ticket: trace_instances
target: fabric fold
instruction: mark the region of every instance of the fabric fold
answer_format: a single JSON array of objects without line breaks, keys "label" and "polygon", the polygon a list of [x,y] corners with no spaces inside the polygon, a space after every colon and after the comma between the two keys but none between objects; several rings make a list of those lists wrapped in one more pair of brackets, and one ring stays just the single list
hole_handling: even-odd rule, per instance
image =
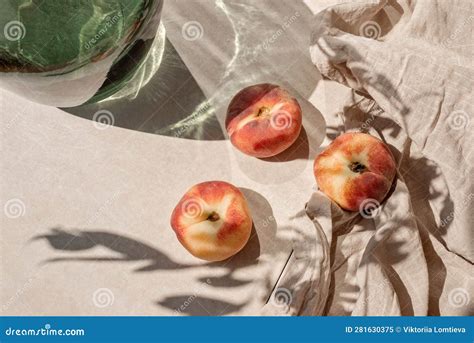
[{"label": "fabric fold", "polygon": [[338,134],[353,130],[367,132],[382,139],[391,149],[397,161],[397,178],[390,195],[372,218],[364,218],[358,213],[349,213],[342,210],[317,191],[306,205],[306,213],[315,224],[314,240],[300,249],[329,250],[328,254],[314,254],[312,263],[306,264],[309,272],[298,278],[298,284],[310,279],[311,288],[298,295],[298,305],[285,314],[347,315],[474,315],[474,256],[473,237],[474,212],[472,208],[474,197],[472,127],[474,120],[472,116],[473,83],[474,77],[472,41],[473,3],[469,1],[368,0],[339,4],[315,15],[310,50],[312,60],[324,78],[338,82],[353,89],[351,97],[341,109]]}]

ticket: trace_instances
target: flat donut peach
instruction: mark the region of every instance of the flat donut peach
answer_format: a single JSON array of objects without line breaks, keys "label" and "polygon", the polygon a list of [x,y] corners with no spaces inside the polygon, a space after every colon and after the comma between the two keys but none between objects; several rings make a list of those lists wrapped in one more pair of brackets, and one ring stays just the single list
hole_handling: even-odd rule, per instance
[{"label": "flat donut peach", "polygon": [[298,139],[302,126],[302,119],[301,108],[297,100],[281,87],[270,84],[258,84],[243,89],[233,98],[228,108],[226,123],[226,128],[232,144],[239,150],[248,155],[259,158],[264,158],[277,155],[287,149]]},{"label": "flat donut peach", "polygon": [[210,181],[195,185],[186,192],[175,208],[171,216],[171,225],[182,245],[194,256],[207,261],[219,261],[224,260],[238,253],[248,242],[252,228],[252,220],[246,200],[240,190],[227,182],[219,181]]},{"label": "flat donut peach", "polygon": [[374,201],[380,204],[388,194],[396,174],[396,164],[393,156],[388,147],[380,140],[370,135],[362,133],[347,133],[337,137],[314,161],[314,174],[320,190],[345,210],[354,211],[360,211],[366,201]]}]

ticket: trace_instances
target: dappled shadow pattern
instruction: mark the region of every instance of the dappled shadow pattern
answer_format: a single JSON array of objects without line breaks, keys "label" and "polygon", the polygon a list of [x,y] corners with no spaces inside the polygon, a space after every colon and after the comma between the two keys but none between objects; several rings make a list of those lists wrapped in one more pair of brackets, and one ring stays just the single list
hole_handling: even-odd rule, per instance
[{"label": "dappled shadow pattern", "polygon": [[[96,263],[141,262],[145,264],[133,272],[152,272],[162,270],[182,270],[192,268],[225,268],[225,274],[221,276],[212,275],[201,277],[197,280],[203,285],[213,288],[228,288],[245,286],[255,280],[238,279],[232,274],[237,270],[257,263],[260,252],[260,245],[258,235],[254,227],[248,243],[244,249],[230,259],[220,262],[199,262],[193,265],[178,263],[155,247],[132,238],[106,231],[84,230],[67,230],[60,228],[52,228],[48,233],[33,237],[31,241],[37,241],[46,240],[53,249],[60,251],[72,253],[88,251],[98,247],[106,248],[111,253],[106,255],[74,256],[51,258],[41,262],[45,264],[51,263],[72,262]],[[195,292],[188,296],[169,296],[153,303],[178,311],[186,301],[187,304],[191,300],[197,299],[193,306],[185,306],[186,310],[179,313],[193,315],[221,315],[239,310],[248,303],[233,304],[222,300],[199,296]]]},{"label": "dappled shadow pattern", "polygon": [[222,129],[215,115],[215,111],[194,78],[169,40],[166,39],[163,57],[159,68],[148,84],[142,87],[134,99],[123,98],[97,103],[83,105],[71,108],[62,108],[66,112],[90,120],[95,120],[94,116],[101,111],[106,111],[110,112],[107,123],[115,126],[148,133],[181,138],[200,140],[221,140],[225,139]]},{"label": "dappled shadow pattern", "polygon": [[216,316],[229,314],[237,311],[241,309],[245,306],[246,302],[243,302],[239,304],[233,304],[223,301],[206,297],[193,295],[187,296],[171,296],[157,302],[157,305],[165,307],[175,311],[176,314],[181,314],[195,316]]},{"label": "dappled shadow pattern", "polygon": [[60,228],[53,228],[50,233],[34,237],[33,240],[37,240],[46,239],[51,246],[57,250],[72,252],[88,250],[100,246],[107,248],[114,253],[111,257],[96,256],[80,257],[62,257],[49,259],[44,263],[65,262],[125,262],[142,261],[147,263],[142,267],[134,271],[141,272],[159,270],[190,268],[194,266],[190,265],[184,265],[174,261],[157,249],[147,244],[125,236],[103,231],[67,231]]},{"label": "dappled shadow pattern", "polygon": [[[426,256],[429,282],[429,314],[439,314],[439,299],[446,275],[446,268],[443,264],[441,259],[435,252],[429,240],[428,232],[434,235],[441,243],[445,245],[443,238],[451,223],[437,224],[431,205],[434,202],[443,204],[440,213],[441,218],[447,218],[453,211],[453,203],[447,188],[445,192],[435,191],[431,185],[442,177],[440,170],[433,162],[423,157],[413,157],[410,150],[411,140],[406,138],[404,152],[399,152],[394,147],[390,147],[399,163],[398,174],[406,184],[408,189],[414,218],[423,218],[423,220],[417,219],[416,223],[424,252]],[[328,127],[327,136],[332,139],[349,130],[355,130],[369,133],[373,129],[386,142],[385,137],[393,139],[401,139],[403,122],[398,123],[384,115],[383,111],[364,90],[353,91],[352,105],[345,107],[339,115],[341,123],[335,126]],[[396,291],[401,307],[402,315],[413,315],[414,311],[411,297],[402,281],[392,266],[407,258],[408,254],[404,248],[404,242],[385,241],[383,246],[391,259],[383,262],[385,273]],[[352,71],[365,80],[371,79],[370,86],[382,96],[386,94],[386,99],[402,118],[410,113],[410,105],[404,103],[396,88],[384,75],[378,74],[373,70],[363,69],[359,67]],[[350,233],[350,226],[343,230],[336,230],[333,240],[331,257],[335,255],[339,238],[344,239],[345,235]],[[341,292],[336,287],[333,272],[328,306],[333,302],[335,292]],[[357,299],[338,294],[339,301],[346,301],[353,304]],[[357,56],[357,49],[349,47],[350,53],[355,60],[361,60],[362,56]],[[399,227],[405,225],[402,218],[397,218],[393,224]],[[369,258],[365,262],[381,263],[377,258]],[[372,106],[363,106],[372,101]],[[332,258],[331,265],[335,262]]]}]

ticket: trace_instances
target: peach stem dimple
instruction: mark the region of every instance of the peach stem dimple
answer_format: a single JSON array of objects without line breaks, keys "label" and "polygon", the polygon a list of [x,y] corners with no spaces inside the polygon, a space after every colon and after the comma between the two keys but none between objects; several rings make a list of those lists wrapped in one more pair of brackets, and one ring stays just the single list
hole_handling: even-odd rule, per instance
[{"label": "peach stem dimple", "polygon": [[355,173],[363,173],[367,169],[365,165],[361,164],[362,163],[355,161],[357,162],[352,162],[349,166],[350,170]]},{"label": "peach stem dimple", "polygon": [[211,221],[212,222],[218,221],[220,218],[221,217],[217,213],[213,211],[207,218],[207,220]]},{"label": "peach stem dimple", "polygon": [[258,112],[257,113],[257,117],[260,116],[268,114],[270,112],[269,108],[264,106],[264,107],[259,108]]}]

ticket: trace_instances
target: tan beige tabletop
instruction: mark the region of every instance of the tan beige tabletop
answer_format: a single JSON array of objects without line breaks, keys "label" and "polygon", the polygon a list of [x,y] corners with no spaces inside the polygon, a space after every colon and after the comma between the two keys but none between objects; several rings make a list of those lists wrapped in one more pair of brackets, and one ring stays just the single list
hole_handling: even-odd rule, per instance
[{"label": "tan beige tabletop", "polygon": [[[60,109],[36,104],[5,91],[0,91],[1,129],[0,201],[4,210],[1,214],[1,281],[0,294],[2,315],[172,315],[178,312],[195,315],[257,314],[267,301],[291,254],[294,228],[314,225],[302,212],[314,189],[312,161],[324,137],[326,124],[321,113],[331,116],[343,88],[327,81],[323,82],[312,62],[308,51],[311,14],[321,8],[313,4],[311,9],[302,1],[201,1],[167,0],[163,12],[163,25],[166,32],[165,48],[159,70],[134,100],[125,99],[71,109]],[[228,181],[241,188],[250,203],[255,229],[250,242],[243,251],[228,261],[210,264],[195,259],[181,247],[169,225],[170,213],[182,194],[193,184],[214,179]],[[288,88],[300,100],[304,113],[304,131],[295,145],[283,155],[267,160],[259,160],[242,155],[231,146],[223,130],[225,108],[234,92],[246,85],[260,82],[276,82]],[[106,110],[113,115],[114,126],[104,127],[91,120],[99,110]],[[197,23],[198,38],[186,36],[185,27]]]}]

